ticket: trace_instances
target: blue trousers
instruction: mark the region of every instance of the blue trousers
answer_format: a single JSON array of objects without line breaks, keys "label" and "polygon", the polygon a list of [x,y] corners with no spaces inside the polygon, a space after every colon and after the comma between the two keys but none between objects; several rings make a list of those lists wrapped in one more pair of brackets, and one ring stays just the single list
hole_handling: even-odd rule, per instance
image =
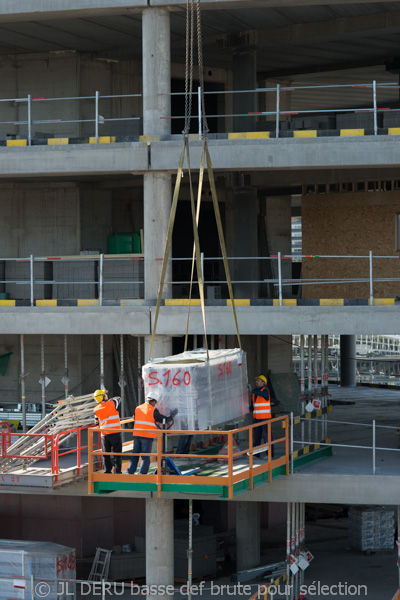
[{"label": "blue trousers", "polygon": [[[253,429],[253,449],[257,446],[261,445],[262,438],[264,439],[264,443],[268,443],[268,424],[266,423],[260,426]],[[271,457],[274,458],[274,445],[271,444]],[[253,419],[255,425],[262,420]],[[271,431],[271,442],[273,441],[272,430]]]},{"label": "blue trousers", "polygon": [[[153,438],[146,437],[134,436],[133,453],[150,453],[152,446]],[[147,474],[150,464],[150,456],[142,457],[141,468],[140,466],[139,474]],[[136,470],[138,464],[139,456],[132,456],[129,464],[128,471],[129,474],[134,474]]]}]

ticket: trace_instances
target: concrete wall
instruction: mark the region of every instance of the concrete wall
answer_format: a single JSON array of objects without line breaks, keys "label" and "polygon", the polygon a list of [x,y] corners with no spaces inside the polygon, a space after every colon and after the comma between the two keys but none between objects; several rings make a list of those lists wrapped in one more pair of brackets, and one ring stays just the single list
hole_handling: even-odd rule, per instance
[{"label": "concrete wall", "polygon": [[[99,387],[100,361],[100,337],[94,336],[68,336],[68,348],[69,392],[76,396],[89,393]],[[0,355],[5,353],[12,352],[5,376],[0,378],[1,406],[7,407],[7,403],[21,403],[20,378],[20,336],[2,335],[0,338]],[[64,336],[49,335],[44,337],[45,353],[45,375],[52,380],[46,388],[46,401],[50,403],[64,397],[64,384],[60,381],[64,374]],[[27,403],[41,403],[41,386],[39,382],[41,370],[41,343],[40,336],[24,336],[25,353],[26,393]],[[114,391],[114,368],[112,350],[112,336],[104,336],[105,364],[105,386],[115,395],[119,394],[119,389],[116,385]]]},{"label": "concrete wall", "polygon": [[0,228],[0,257],[26,257],[32,254],[39,256],[67,254],[75,254],[79,252],[79,191],[74,184],[64,184],[60,185],[50,184],[1,184],[0,189],[0,209],[1,213]]},{"label": "concrete wall", "polygon": [[134,536],[143,536],[145,529],[145,510],[144,499],[121,499],[76,497],[42,496],[15,494],[1,494],[0,499],[0,528],[4,539],[53,542],[75,548],[77,558],[94,556],[96,547],[111,548],[115,545],[134,544]]},{"label": "concrete wall", "polygon": [[[302,197],[303,254],[334,255],[368,255],[370,250],[377,255],[385,256],[392,255],[397,257],[393,260],[375,259],[373,263],[373,277],[398,277],[398,266],[397,217],[400,213],[400,191],[374,192],[310,195]],[[302,277],[307,278],[336,278],[369,277],[369,259],[310,259],[303,259]],[[327,284],[320,286],[303,286],[303,298],[369,298],[369,283],[361,284],[356,283],[343,285]],[[400,282],[383,282],[374,284],[374,296],[378,298],[393,297],[400,294]]]},{"label": "concrete wall", "polygon": [[113,210],[112,203],[112,190],[83,189],[81,191],[80,218],[81,241],[79,250],[92,249],[96,249],[107,254],[107,238],[112,232],[112,214]]},{"label": "concrete wall", "polygon": [[[80,54],[73,51],[59,53],[46,53],[27,55],[5,56],[0,57],[0,73],[2,81],[3,98],[27,98],[28,94],[37,98],[54,98],[88,96],[94,96],[97,90],[102,95],[139,93],[141,78],[140,62],[130,61],[115,62],[99,60],[89,54]],[[32,120],[60,119],[71,122],[53,123],[32,123],[32,133],[47,133],[52,137],[95,136],[94,123],[81,123],[72,122],[79,119],[95,119],[95,103],[93,98],[84,100],[51,101],[33,101],[32,106]],[[100,100],[99,114],[105,117],[141,116],[141,98],[126,98],[115,100]],[[0,103],[0,122],[27,120],[27,102],[16,103]],[[127,121],[122,123],[106,123],[100,126],[99,135],[126,135],[139,133],[140,121]],[[27,125],[0,124],[0,139],[8,135],[24,135],[27,131]]]}]

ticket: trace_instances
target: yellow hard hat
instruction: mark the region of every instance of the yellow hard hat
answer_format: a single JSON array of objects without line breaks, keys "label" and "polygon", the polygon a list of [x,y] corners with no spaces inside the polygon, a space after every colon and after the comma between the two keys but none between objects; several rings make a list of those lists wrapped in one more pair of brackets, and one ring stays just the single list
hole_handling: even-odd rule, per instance
[{"label": "yellow hard hat", "polygon": [[104,395],[105,397],[106,392],[105,390],[97,389],[93,394],[93,399],[94,397],[95,401],[99,403],[103,401]]},{"label": "yellow hard hat", "polygon": [[263,381],[266,386],[267,382],[267,378],[264,375],[260,375],[255,377],[255,380],[259,379]]}]

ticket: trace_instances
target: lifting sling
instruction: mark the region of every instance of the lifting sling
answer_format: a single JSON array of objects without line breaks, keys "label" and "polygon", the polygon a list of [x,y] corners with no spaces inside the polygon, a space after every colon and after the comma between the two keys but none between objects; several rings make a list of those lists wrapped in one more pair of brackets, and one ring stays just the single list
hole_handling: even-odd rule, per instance
[{"label": "lifting sling", "polygon": [[188,310],[185,340],[185,352],[187,348],[190,309],[193,285],[194,265],[196,268],[204,331],[205,344],[208,358],[208,350],[204,293],[204,285],[200,257],[200,245],[198,231],[198,226],[205,167],[207,167],[211,193],[219,240],[231,305],[235,324],[239,349],[241,344],[236,311],[223,231],[213,170],[207,142],[208,127],[205,110],[203,69],[200,12],[200,0],[196,1],[198,60],[202,115],[202,151],[200,164],[197,197],[197,206],[195,207],[189,148],[189,137],[192,101],[193,75],[194,4],[194,0],[187,0],[186,33],[185,101],[185,126],[183,132],[182,146],[172,202],[158,291],[156,308],[149,355],[151,361],[153,347],[157,326],[169,254],[171,249],[172,237],[181,183],[184,171],[184,160],[186,155],[187,170],[189,185],[194,242]]}]

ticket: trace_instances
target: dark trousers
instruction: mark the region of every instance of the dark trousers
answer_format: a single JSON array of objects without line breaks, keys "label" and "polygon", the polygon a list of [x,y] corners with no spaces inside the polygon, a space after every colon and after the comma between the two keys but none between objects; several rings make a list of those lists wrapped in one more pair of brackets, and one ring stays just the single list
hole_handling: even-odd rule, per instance
[{"label": "dark trousers", "polygon": [[[262,425],[253,429],[253,448],[261,445],[262,438],[264,439],[264,443],[268,443],[268,424],[266,423]],[[274,458],[274,446],[275,445],[271,444],[271,457]],[[253,419],[254,424],[260,423],[262,420]],[[271,442],[273,441],[272,428],[271,429]]]},{"label": "dark trousers", "polygon": [[189,454],[190,452],[192,437],[194,436],[190,435],[181,435],[178,442],[177,450],[176,454]]},{"label": "dark trousers", "polygon": [[[101,446],[103,452],[109,452],[122,453],[122,441],[120,433],[114,433],[110,434],[101,436]],[[103,468],[105,473],[111,473],[112,469],[112,461],[110,455],[106,455],[102,457]],[[114,472],[117,473],[121,473],[122,456],[114,456],[115,469]]]},{"label": "dark trousers", "polygon": [[[134,436],[133,452],[138,454],[143,453],[150,453],[152,446],[153,438],[146,437]],[[150,464],[150,456],[142,457],[141,468],[140,466],[139,474],[147,474]],[[128,474],[134,474],[136,470],[138,464],[139,456],[132,456],[130,462],[128,469]]]}]

